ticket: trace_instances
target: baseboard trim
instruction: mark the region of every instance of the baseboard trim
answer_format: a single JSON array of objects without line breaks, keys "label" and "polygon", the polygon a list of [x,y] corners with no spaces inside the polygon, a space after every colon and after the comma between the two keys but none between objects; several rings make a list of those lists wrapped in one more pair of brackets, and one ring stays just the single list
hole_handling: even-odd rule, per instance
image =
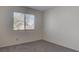
[{"label": "baseboard trim", "polygon": [[79,52],[79,51],[75,50],[76,49],[71,48],[61,45],[51,42],[47,40],[42,39],[45,41],[51,44],[54,44],[59,46],[62,47],[73,50],[75,52]]},{"label": "baseboard trim", "polygon": [[63,46],[52,42],[42,39],[38,40],[37,40],[29,42],[20,43],[20,44],[16,44],[8,46],[0,47],[0,48],[4,48],[14,46],[22,45],[22,44],[26,44],[27,43],[27,44],[39,41],[45,41],[51,44],[54,44],[58,46],[62,47],[73,50],[75,52],[79,52],[79,51],[78,51],[74,49]]},{"label": "baseboard trim", "polygon": [[30,43],[42,40],[40,38],[39,40],[35,40],[27,42],[24,42],[16,44],[16,43],[11,45],[1,46],[0,48],[4,48],[8,47],[15,46],[27,43],[27,44]]}]

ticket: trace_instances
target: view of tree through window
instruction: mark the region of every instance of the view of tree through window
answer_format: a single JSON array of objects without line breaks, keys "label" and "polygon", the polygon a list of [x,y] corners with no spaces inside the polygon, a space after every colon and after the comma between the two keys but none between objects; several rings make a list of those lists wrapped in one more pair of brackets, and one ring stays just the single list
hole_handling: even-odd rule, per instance
[{"label": "view of tree through window", "polygon": [[14,23],[13,28],[15,30],[26,30],[29,29],[27,30],[34,29],[34,20],[35,16],[31,14],[26,14],[22,13],[14,12],[14,17],[13,15],[14,19]]}]

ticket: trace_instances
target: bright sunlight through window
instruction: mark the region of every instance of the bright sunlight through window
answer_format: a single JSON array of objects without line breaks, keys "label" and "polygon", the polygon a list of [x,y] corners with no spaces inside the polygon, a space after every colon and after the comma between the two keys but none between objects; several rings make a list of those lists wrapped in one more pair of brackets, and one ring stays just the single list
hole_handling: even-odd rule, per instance
[{"label": "bright sunlight through window", "polygon": [[15,11],[13,15],[14,21],[13,26],[13,30],[33,30],[35,28],[34,24],[35,16],[31,14],[27,14],[16,12]]}]

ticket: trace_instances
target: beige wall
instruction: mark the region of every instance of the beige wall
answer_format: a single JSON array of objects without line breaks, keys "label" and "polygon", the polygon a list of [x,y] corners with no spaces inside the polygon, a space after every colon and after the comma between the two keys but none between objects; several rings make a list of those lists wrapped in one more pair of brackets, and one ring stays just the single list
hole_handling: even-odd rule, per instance
[{"label": "beige wall", "polygon": [[58,7],[54,8],[53,10],[53,8],[49,10],[45,11],[44,18],[44,36],[43,36],[46,41],[47,39],[47,41],[55,43],[66,47],[74,49],[79,51],[79,7]]},{"label": "beige wall", "polygon": [[[18,44],[26,42],[29,42],[42,39],[42,22],[41,24],[42,18],[42,13],[40,11],[29,9],[31,8],[21,7],[1,7],[0,5],[0,47],[2,47],[12,45]],[[14,31],[13,28],[13,13],[14,11],[17,12],[30,13],[35,14],[36,17],[35,22],[35,30],[31,31],[32,30],[28,31],[30,30],[24,31]]]}]

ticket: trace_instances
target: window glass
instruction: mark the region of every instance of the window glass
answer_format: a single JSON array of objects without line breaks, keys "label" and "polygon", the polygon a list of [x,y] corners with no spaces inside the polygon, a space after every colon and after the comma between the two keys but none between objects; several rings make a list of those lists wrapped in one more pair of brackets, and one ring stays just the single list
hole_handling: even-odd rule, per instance
[{"label": "window glass", "polygon": [[35,26],[34,22],[35,20],[35,16],[31,14],[26,14],[22,13],[14,12],[13,16],[14,20],[13,29],[16,30],[29,30],[27,29],[31,30],[29,29],[34,29],[34,24]]},{"label": "window glass", "polygon": [[14,12],[14,30],[24,30],[24,15],[25,14],[21,13]]},{"label": "window glass", "polygon": [[26,14],[26,29],[34,29],[34,20],[35,16],[30,14]]}]

